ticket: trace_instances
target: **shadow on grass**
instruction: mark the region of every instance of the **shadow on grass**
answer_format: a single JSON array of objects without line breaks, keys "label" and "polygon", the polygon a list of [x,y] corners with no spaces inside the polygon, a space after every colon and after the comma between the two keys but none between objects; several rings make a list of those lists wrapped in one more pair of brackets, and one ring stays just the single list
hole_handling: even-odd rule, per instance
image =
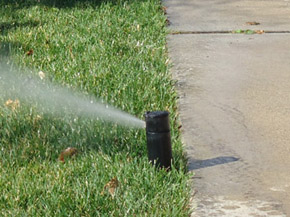
[{"label": "shadow on grass", "polygon": [[[19,0],[0,0],[0,6],[3,5],[8,5],[12,6],[17,9],[24,8],[22,7],[27,7],[39,5],[42,5],[50,7],[62,8],[83,7],[87,6],[96,7],[102,4],[102,3],[106,3],[117,4],[123,2],[128,2],[137,1],[135,0]],[[141,2],[146,1],[144,0],[137,0]]]},{"label": "shadow on grass", "polygon": [[29,1],[23,0],[2,0],[1,3],[1,5],[7,5],[14,6],[14,8],[20,9],[20,8],[33,6],[40,5],[44,5],[50,7],[66,8],[84,5],[97,6],[101,4],[103,2],[111,2],[111,0],[84,0],[86,1],[78,0],[27,0]]},{"label": "shadow on grass", "polygon": [[1,58],[0,60],[3,61],[3,57],[4,58],[8,57],[11,51],[11,50],[14,46],[10,43],[4,42],[0,42],[0,58]]},{"label": "shadow on grass", "polygon": [[[10,21],[12,22],[0,22],[0,35],[6,35],[10,29],[11,30],[17,28],[34,27],[38,26],[39,24],[39,22],[32,20],[28,22]],[[0,51],[1,53],[1,49]]]}]

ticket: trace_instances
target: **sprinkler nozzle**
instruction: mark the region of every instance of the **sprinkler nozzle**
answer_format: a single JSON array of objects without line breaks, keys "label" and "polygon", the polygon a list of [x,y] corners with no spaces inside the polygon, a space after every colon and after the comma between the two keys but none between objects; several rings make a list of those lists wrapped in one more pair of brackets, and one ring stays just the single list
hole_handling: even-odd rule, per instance
[{"label": "sprinkler nozzle", "polygon": [[155,111],[153,112],[146,112],[145,115],[146,129],[147,143],[148,155],[149,161],[158,166],[162,168],[170,168],[171,166],[172,155],[171,138],[170,133],[169,116],[169,112],[165,111]]}]

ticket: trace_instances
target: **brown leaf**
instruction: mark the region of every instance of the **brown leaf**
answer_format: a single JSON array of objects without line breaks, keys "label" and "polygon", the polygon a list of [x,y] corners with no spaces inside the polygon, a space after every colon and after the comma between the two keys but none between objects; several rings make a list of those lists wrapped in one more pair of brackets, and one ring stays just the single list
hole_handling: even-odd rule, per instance
[{"label": "brown leaf", "polygon": [[246,22],[247,25],[260,25],[260,23],[258,22]]},{"label": "brown leaf", "polygon": [[15,99],[14,101],[10,99],[5,102],[5,106],[11,108],[13,111],[17,109],[20,105],[20,103],[18,99]]},{"label": "brown leaf", "polygon": [[171,23],[169,19],[165,19],[167,20],[165,22],[168,27]]},{"label": "brown leaf", "polygon": [[59,160],[64,163],[65,163],[65,159],[71,157],[72,157],[77,154],[77,149],[72,147],[68,147],[68,148],[61,152],[60,157],[59,155]]},{"label": "brown leaf", "polygon": [[167,7],[163,6],[162,7],[161,9],[166,16],[167,13]]},{"label": "brown leaf", "polygon": [[264,34],[266,32],[263,30],[255,30],[255,33],[258,34]]},{"label": "brown leaf", "polygon": [[25,53],[27,54],[25,55],[29,56],[33,55],[33,51],[34,53],[33,49],[31,49]]},{"label": "brown leaf", "polygon": [[73,52],[71,47],[69,47],[69,52],[72,60],[73,58],[74,60],[74,57]]},{"label": "brown leaf", "polygon": [[13,104],[13,100],[10,99],[5,102],[5,106],[8,107]]},{"label": "brown leaf", "polygon": [[110,193],[111,196],[114,200],[115,192],[116,190],[119,185],[119,182],[117,178],[115,177],[111,179],[104,187],[103,191],[101,193],[102,196],[106,190]]}]

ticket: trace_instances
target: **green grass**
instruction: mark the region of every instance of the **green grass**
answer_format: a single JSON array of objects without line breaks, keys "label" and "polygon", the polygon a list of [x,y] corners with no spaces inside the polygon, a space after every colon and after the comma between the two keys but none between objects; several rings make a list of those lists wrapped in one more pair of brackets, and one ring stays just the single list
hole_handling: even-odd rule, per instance
[{"label": "green grass", "polygon": [[[6,97],[0,97],[0,216],[189,216],[189,198],[190,190],[188,184],[189,176],[186,172],[186,165],[179,136],[176,106],[176,95],[169,71],[166,43],[166,19],[162,13],[159,0],[73,1],[34,1],[8,1],[0,0],[0,58],[9,60],[22,67],[35,69],[46,73],[46,79],[85,93],[91,94],[125,111],[143,119],[143,114],[149,110],[167,110],[171,112],[172,137],[174,158],[173,169],[169,172],[152,167],[147,160],[146,140],[144,130],[130,129],[77,117],[64,117],[47,115],[36,109],[34,105],[28,105],[20,101],[20,107],[14,110],[5,106]],[[74,159],[69,159],[64,165],[57,160],[61,151],[69,146],[76,147],[79,153]],[[114,198],[105,190],[104,186],[115,176],[119,182]],[[33,50],[33,55],[27,55],[28,50]]]}]

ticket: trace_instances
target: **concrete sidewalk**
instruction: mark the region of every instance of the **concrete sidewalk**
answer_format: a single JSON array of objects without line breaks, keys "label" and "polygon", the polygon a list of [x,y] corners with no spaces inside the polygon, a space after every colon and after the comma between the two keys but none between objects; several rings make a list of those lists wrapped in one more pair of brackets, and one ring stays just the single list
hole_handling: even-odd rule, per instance
[{"label": "concrete sidewalk", "polygon": [[[290,65],[290,0],[261,0],[241,1],[211,0],[207,1],[199,0],[164,0],[168,15],[171,24],[169,28],[182,34],[170,35],[168,39],[170,55],[174,65],[172,72],[174,77],[177,81],[177,89],[180,97],[179,106],[183,128],[183,138],[189,158],[189,169],[196,174],[193,180],[194,190],[193,204],[196,208],[192,216],[220,216],[240,217],[253,216],[290,216]],[[263,30],[270,33],[248,35],[244,34],[223,34],[224,31],[232,31],[240,29]],[[246,22],[255,22],[261,25],[247,25]]]}]

